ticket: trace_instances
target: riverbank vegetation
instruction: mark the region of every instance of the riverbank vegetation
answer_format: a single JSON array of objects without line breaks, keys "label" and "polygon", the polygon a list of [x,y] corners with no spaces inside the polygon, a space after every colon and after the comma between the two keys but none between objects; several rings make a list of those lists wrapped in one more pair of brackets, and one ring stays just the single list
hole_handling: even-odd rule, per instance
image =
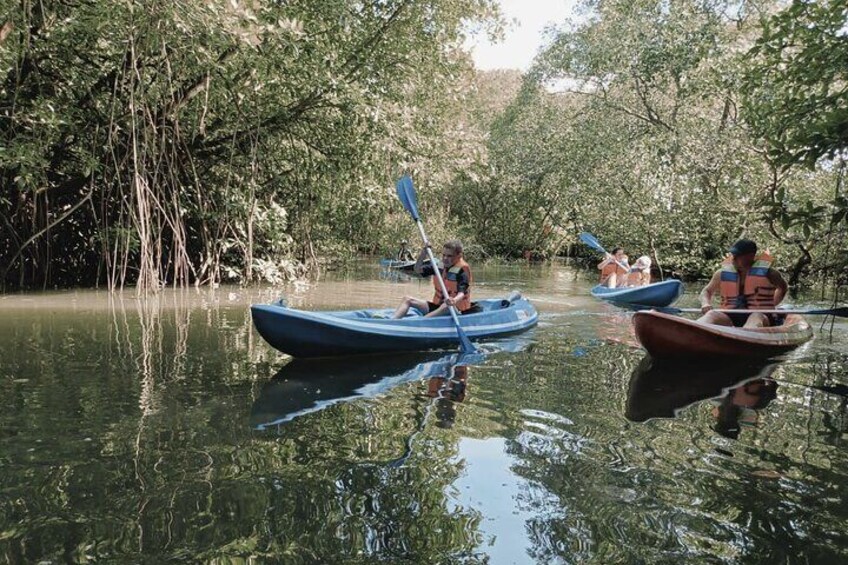
[{"label": "riverbank vegetation", "polygon": [[356,253],[389,252],[398,240],[416,235],[393,195],[393,182],[403,171],[414,174],[432,238],[460,235],[476,256],[543,257],[587,251],[572,247],[579,231],[588,230],[637,254],[650,254],[666,274],[696,278],[714,269],[731,241],[744,234],[771,248],[794,283],[848,284],[848,201],[845,184],[848,137],[848,13],[843,2],[587,0],[577,19],[550,30],[547,44],[528,72],[476,72],[462,45],[470,30],[498,34],[500,22],[492,0],[392,0],[376,3],[294,1],[281,4],[241,1],[113,3],[21,0],[0,25],[2,79],[0,136],[0,283],[6,289],[86,285],[158,287],[226,281],[277,281],[301,274],[321,260]]}]

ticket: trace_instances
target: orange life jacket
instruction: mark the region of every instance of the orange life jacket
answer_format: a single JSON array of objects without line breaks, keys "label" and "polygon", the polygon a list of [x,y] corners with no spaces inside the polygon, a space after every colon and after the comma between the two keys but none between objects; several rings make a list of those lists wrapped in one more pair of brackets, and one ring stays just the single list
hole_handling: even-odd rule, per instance
[{"label": "orange life jacket", "polygon": [[[605,282],[613,273],[616,273],[618,277],[621,277],[629,272],[613,260],[601,269],[600,280],[601,283]],[[619,279],[616,284],[623,282]]]},{"label": "orange life jacket", "polygon": [[739,275],[733,263],[733,255],[728,255],[722,263],[721,268],[720,290],[721,296],[721,308],[732,309],[772,309],[776,307],[775,298],[776,287],[768,280],[767,274],[774,258],[766,251],[756,257],[745,278],[743,294],[739,295]]},{"label": "orange life jacket", "polygon": [[[465,271],[468,279],[469,287],[461,301],[456,303],[456,307],[461,313],[471,308],[471,300],[470,298],[472,279],[471,271],[469,266],[461,257],[449,270],[442,269],[441,273],[447,290],[450,297],[455,297],[458,293],[457,277],[460,272]],[[435,291],[433,303],[439,305],[444,301],[438,280],[434,275],[433,280]]]}]

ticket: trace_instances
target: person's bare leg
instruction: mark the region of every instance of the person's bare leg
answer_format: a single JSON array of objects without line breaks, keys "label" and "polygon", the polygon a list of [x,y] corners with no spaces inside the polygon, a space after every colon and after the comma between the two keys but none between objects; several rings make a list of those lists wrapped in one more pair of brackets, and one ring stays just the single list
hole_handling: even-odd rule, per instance
[{"label": "person's bare leg", "polygon": [[766,327],[770,326],[769,320],[766,315],[759,313],[752,313],[748,318],[745,323],[743,327],[748,328],[759,328]]},{"label": "person's bare leg", "polygon": [[730,317],[726,314],[722,312],[713,311],[709,311],[698,319],[697,322],[725,326],[732,326],[734,325]]},{"label": "person's bare leg", "polygon": [[448,309],[447,304],[443,302],[438,308],[431,312],[425,315],[425,317],[434,317],[446,314]]},{"label": "person's bare leg", "polygon": [[400,306],[397,308],[392,317],[394,319],[399,319],[405,317],[411,307],[414,307],[424,313],[428,312],[428,306],[426,301],[420,300],[412,297],[406,296]]},{"label": "person's bare leg", "polygon": [[616,288],[617,286],[617,274],[613,272],[607,279],[604,283],[604,285],[610,288]]}]

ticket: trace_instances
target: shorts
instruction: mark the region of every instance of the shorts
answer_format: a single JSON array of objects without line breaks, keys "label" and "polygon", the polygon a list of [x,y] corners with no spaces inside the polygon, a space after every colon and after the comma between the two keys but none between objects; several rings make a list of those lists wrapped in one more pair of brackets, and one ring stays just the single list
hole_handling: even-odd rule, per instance
[{"label": "shorts", "polygon": [[[478,313],[482,310],[478,304],[472,301],[470,308],[464,311],[460,312],[461,315],[469,314]],[[428,314],[434,311],[440,306],[432,302],[428,301],[427,303],[428,307]]]},{"label": "shorts", "polygon": [[[746,313],[742,314],[738,313],[727,313],[726,315],[729,317],[735,327],[743,327],[750,314]],[[765,315],[769,323],[769,327],[782,326],[786,318],[786,314],[777,314],[771,313]]]}]

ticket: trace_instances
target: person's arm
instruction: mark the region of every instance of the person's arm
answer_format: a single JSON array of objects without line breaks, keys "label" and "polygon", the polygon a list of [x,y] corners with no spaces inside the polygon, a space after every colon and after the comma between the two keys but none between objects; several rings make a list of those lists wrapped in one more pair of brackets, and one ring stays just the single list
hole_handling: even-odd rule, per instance
[{"label": "person's arm", "polygon": [[605,255],[605,259],[598,264],[597,267],[599,270],[603,270],[607,265],[614,261],[614,257],[608,253]]},{"label": "person's arm", "polygon": [[424,262],[428,257],[427,253],[427,249],[430,248],[429,242],[425,242],[425,244],[422,248],[417,259],[414,267],[414,271],[420,276],[426,277],[427,276],[431,276],[433,272],[430,266],[425,268]]},{"label": "person's arm", "polygon": [[462,270],[457,275],[457,293],[451,300],[450,296],[446,301],[449,305],[454,305],[464,299],[468,292],[469,286],[469,282],[466,271]]},{"label": "person's arm", "polygon": [[721,271],[717,271],[713,276],[709,282],[700,293],[699,297],[702,314],[712,310],[712,299],[715,294],[720,291]]},{"label": "person's arm", "polygon": [[785,297],[788,289],[788,285],[780,273],[780,272],[772,268],[771,267],[767,273],[767,277],[770,283],[775,286],[776,289],[774,297],[775,301],[775,306],[779,305]]}]

